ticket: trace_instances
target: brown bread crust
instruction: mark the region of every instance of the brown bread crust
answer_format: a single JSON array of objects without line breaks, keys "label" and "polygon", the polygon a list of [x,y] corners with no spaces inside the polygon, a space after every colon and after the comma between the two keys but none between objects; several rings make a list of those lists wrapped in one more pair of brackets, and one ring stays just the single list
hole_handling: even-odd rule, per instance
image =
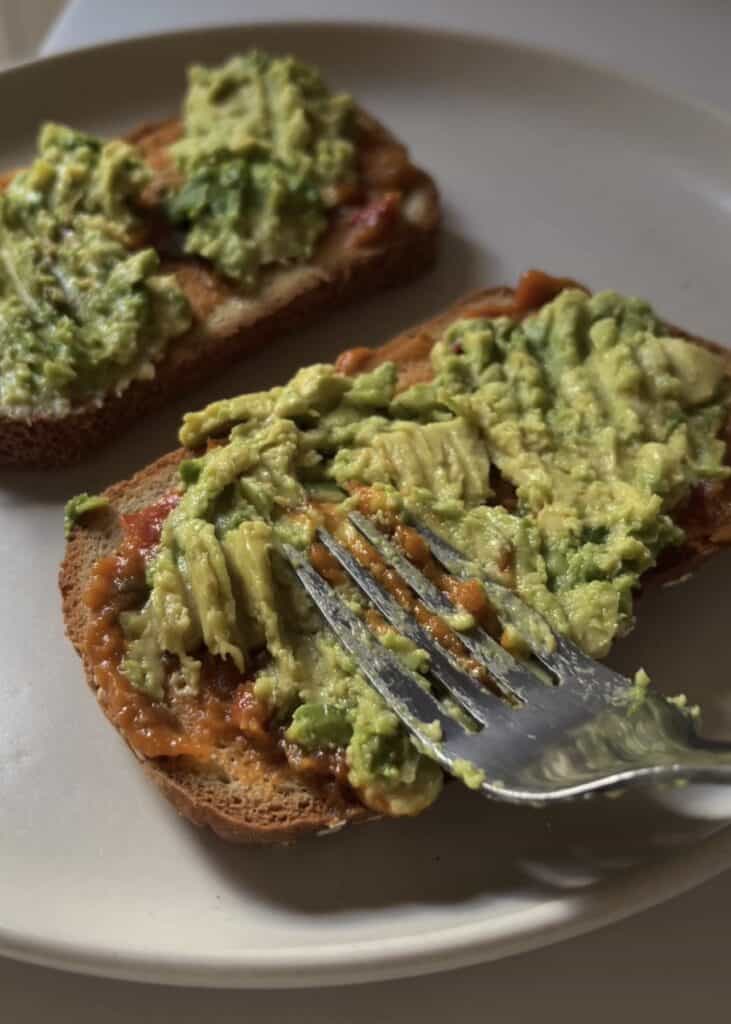
[{"label": "brown bread crust", "polygon": [[[335,786],[327,786],[294,773],[287,764],[270,758],[255,749],[243,736],[217,754],[210,773],[169,759],[154,761],[141,759],[148,774],[180,812],[197,825],[208,826],[225,839],[237,842],[287,842],[311,832],[326,834],[349,824],[378,817]],[[88,515],[70,538],[59,578],[67,633],[83,661],[88,684],[96,691],[93,670],[83,648],[89,613],[81,596],[93,565],[98,559],[113,552],[121,542],[118,514],[139,510],[153,503],[173,486],[180,460],[188,454],[182,448],[157,460],[129,480],[114,485],[105,492],[111,507]],[[426,353],[448,324],[462,316],[510,309],[514,294],[511,289],[503,288],[474,292],[437,317],[405,332],[377,350],[357,350],[352,354],[363,367],[397,354],[403,381],[417,377]],[[726,484],[707,508],[695,508],[693,520],[683,508],[675,518],[689,529],[688,542],[661,573],[647,574],[657,579],[680,578],[696,566],[698,561],[731,541],[731,484]],[[725,356],[731,377],[731,353],[717,344],[688,335],[674,327],[672,331]]]}]

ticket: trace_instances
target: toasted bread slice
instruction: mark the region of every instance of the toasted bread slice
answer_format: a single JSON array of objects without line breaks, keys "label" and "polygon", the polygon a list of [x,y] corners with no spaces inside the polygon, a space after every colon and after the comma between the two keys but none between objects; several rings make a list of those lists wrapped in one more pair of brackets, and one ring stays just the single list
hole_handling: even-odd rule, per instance
[{"label": "toasted bread slice", "polygon": [[155,175],[143,198],[150,209],[150,240],[163,256],[162,271],[175,273],[193,311],[193,327],[182,336],[171,341],[151,380],[136,381],[120,395],[109,394],[101,404],[87,401],[62,416],[41,415],[19,416],[0,413],[0,465],[58,466],[78,461],[173,395],[177,396],[204,382],[244,355],[286,331],[303,328],[345,302],[411,280],[428,269],[435,259],[440,210],[437,189],[427,174],[413,166],[404,147],[364,111],[357,112],[359,169],[366,200],[361,206],[335,207],[326,231],[309,263],[266,271],[256,294],[247,295],[201,260],[183,256],[176,248],[173,234],[154,212],[165,186],[177,176],[168,149],[182,132],[179,120],[143,127],[129,138],[141,149]]},{"label": "toasted bread slice", "polygon": [[[242,736],[216,752],[209,771],[174,759],[143,760],[145,769],[180,812],[196,824],[209,826],[223,838],[241,842],[287,842],[307,833],[327,833],[352,823],[377,817],[336,785],[296,774],[287,763],[259,751]],[[88,684],[95,690],[104,711],[104,696],[97,688],[92,667],[85,651],[85,635],[90,615],[82,596],[93,563],[117,549],[121,539],[118,515],[148,507],[172,488],[180,460],[190,454],[181,449],[160,459],[130,479],[106,490],[110,506],[90,514],[71,536],[59,577],[67,632],[84,663]],[[430,347],[452,321],[467,315],[521,314],[553,297],[549,283],[544,289],[528,296],[505,288],[476,292],[461,300],[448,311],[405,333],[378,349],[359,349],[344,353],[339,366],[345,372],[357,372],[391,358],[398,363],[403,386],[425,378]],[[685,575],[702,558],[731,541],[731,482],[697,490],[675,518],[687,531],[687,544],[675,550],[663,569],[664,577]],[[711,343],[693,337],[692,341],[726,355],[731,377],[731,352]]]}]

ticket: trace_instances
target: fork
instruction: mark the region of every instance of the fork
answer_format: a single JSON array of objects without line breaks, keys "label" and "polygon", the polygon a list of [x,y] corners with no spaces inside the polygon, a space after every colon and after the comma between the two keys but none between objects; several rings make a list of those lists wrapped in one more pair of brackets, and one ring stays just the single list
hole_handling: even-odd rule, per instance
[{"label": "fork", "polygon": [[[362,620],[314,568],[305,553],[289,545],[282,545],[285,557],[342,646],[351,654],[359,669],[404,724],[419,749],[473,789],[500,801],[540,806],[643,783],[731,782],[731,744],[700,737],[690,716],[653,689],[640,690],[636,684],[604,664],[590,658],[570,640],[552,630],[544,618],[508,588],[486,577],[472,562],[421,522],[411,517],[409,524],[421,535],[437,564],[462,581],[478,578],[502,624],[515,626],[530,649],[531,659],[517,659],[479,625],[456,633],[471,657],[488,671],[498,693],[492,691],[438,642],[328,530],[318,529],[317,537],[366,598],[392,627],[430,655],[428,676],[412,671],[378,640]],[[451,617],[459,610],[370,519],[354,511],[348,520],[402,578],[429,612]],[[731,803],[722,815],[731,819]]]}]

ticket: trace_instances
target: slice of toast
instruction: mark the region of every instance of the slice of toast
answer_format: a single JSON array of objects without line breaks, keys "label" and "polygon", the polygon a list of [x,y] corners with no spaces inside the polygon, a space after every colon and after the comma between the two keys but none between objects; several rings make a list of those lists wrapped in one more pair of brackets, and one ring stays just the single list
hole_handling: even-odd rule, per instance
[{"label": "slice of toast", "polygon": [[[216,752],[210,772],[170,759],[144,760],[144,768],[181,813],[197,824],[208,826],[225,839],[242,842],[286,842],[306,833],[327,833],[348,824],[378,817],[335,785],[296,774],[288,764],[255,748],[243,736]],[[190,453],[181,449],[160,459],[131,478],[106,490],[110,506],[90,514],[71,536],[59,577],[67,632],[84,663],[88,683],[100,698],[83,642],[90,614],[83,600],[84,588],[94,562],[116,550],[121,540],[119,514],[141,510],[157,500],[174,486],[179,462]],[[553,297],[548,281],[543,289],[524,295],[506,288],[476,292],[457,302],[452,308],[424,324],[407,331],[379,349],[357,349],[343,354],[339,364],[342,372],[357,372],[390,358],[397,361],[403,386],[425,378],[429,350],[450,322],[467,315],[521,315]],[[674,518],[687,529],[687,543],[662,568],[663,578],[684,576],[704,557],[731,541],[731,481],[698,490]],[[693,337],[692,341],[726,355],[731,377],[731,352],[711,343]],[[659,568],[647,577],[661,575]]]},{"label": "slice of toast", "polygon": [[153,179],[143,198],[149,209],[151,242],[162,255],[162,272],[174,272],[191,305],[194,317],[192,329],[170,342],[153,379],[133,382],[121,395],[109,394],[102,403],[81,403],[62,416],[44,415],[18,416],[0,412],[0,465],[59,466],[76,462],[171,397],[193,389],[257,347],[290,330],[304,328],[344,302],[410,281],[429,268],[435,259],[440,210],[437,189],[428,175],[411,164],[406,149],[367,113],[357,111],[357,137],[359,174],[366,200],[359,206],[336,207],[309,263],[264,272],[258,292],[249,296],[201,260],[181,255],[174,234],[154,211],[164,190],[177,176],[168,149],[182,133],[179,120],[143,127],[129,138],[139,146],[153,171]]}]

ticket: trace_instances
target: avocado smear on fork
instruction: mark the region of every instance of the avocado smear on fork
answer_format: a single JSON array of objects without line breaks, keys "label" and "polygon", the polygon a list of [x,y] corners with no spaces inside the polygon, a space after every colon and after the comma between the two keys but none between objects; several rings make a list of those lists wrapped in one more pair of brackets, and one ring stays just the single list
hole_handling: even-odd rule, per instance
[{"label": "avocado smear on fork", "polygon": [[[172,688],[193,694],[200,687],[200,645],[253,678],[254,691],[290,741],[308,750],[344,749],[350,781],[366,805],[390,814],[416,814],[434,800],[441,787],[441,769],[415,748],[393,713],[360,675],[355,664],[334,640],[277,549],[283,540],[305,549],[323,518],[323,505],[311,499],[325,494],[329,521],[341,516],[340,536],[347,540],[346,512],[358,499],[347,492],[356,483],[368,485],[380,498],[382,508],[417,515],[470,556],[479,572],[513,587],[556,628],[594,656],[606,655],[614,638],[632,626],[632,592],[663,549],[681,542],[683,534],[669,515],[697,483],[727,476],[720,430],[727,413],[728,390],[722,358],[669,334],[646,303],[608,291],[591,296],[568,288],[537,312],[518,322],[507,317],[464,319],[451,324],[432,350],[433,379],[398,392],[396,367],[389,362],[357,377],[344,377],[329,365],[308,366],[283,387],[220,402],[185,417],[180,437],[186,448],[197,449],[213,434],[224,441],[181,465],[181,499],[164,524],[159,550],[148,567],[149,594],[142,608],[121,617],[129,647],[122,667],[132,683],[158,701]],[[428,670],[428,657],[387,631],[380,637],[418,672]],[[514,510],[492,503],[491,465],[516,489]],[[365,615],[366,604],[352,584],[337,585],[352,608]],[[160,669],[163,651],[176,656],[178,667],[170,678]]]}]

